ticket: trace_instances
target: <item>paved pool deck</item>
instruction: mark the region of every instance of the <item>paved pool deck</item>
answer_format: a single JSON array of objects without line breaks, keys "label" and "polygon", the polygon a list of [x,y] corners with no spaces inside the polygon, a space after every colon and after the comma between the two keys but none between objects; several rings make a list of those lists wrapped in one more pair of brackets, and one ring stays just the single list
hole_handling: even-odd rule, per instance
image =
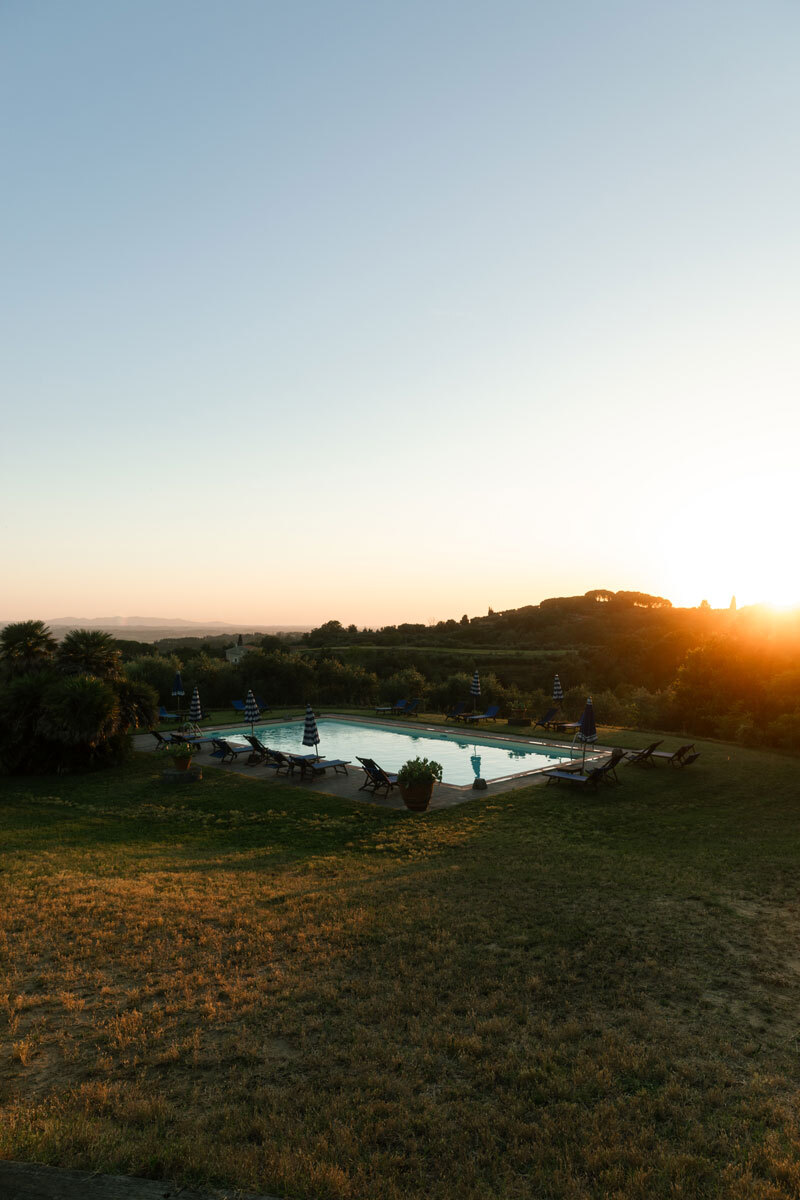
[{"label": "paved pool deck", "polygon": [[[276,774],[275,769],[261,765],[247,766],[245,755],[225,765],[210,755],[210,747],[204,747],[192,760],[198,767],[231,772],[263,783],[267,786],[277,783],[336,795],[346,799],[390,809],[407,811],[398,789],[394,789],[388,796],[376,796],[370,791],[360,791],[366,775],[358,762],[349,766],[347,775],[326,772],[318,778],[301,780],[299,775]],[[541,769],[488,782],[486,788],[457,787],[444,783],[436,784],[428,811],[449,808],[480,798],[547,783]],[[480,736],[503,742],[530,741],[534,744],[569,747],[570,743],[542,741],[523,736],[503,725],[494,728],[480,727]],[[392,720],[391,727],[417,730],[429,728],[437,732],[463,736],[463,726],[446,725],[426,726],[424,715],[417,721]],[[332,719],[387,728],[387,720],[326,711],[315,714],[318,719]],[[292,718],[282,717],[271,720],[262,720],[255,725],[255,734],[265,742],[270,725],[282,724]],[[141,734],[134,737],[134,749],[143,751],[155,750],[156,744],[151,734]],[[586,762],[609,754],[610,748],[594,746]],[[231,723],[230,730],[241,729],[241,721]]]}]

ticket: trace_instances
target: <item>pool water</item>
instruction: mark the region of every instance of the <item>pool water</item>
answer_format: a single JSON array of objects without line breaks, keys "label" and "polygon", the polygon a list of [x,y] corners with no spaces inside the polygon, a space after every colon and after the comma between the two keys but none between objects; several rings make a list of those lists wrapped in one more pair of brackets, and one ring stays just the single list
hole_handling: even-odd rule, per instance
[{"label": "pool water", "polygon": [[[418,731],[333,719],[320,719],[317,723],[320,740],[317,749],[321,756],[350,760],[357,767],[357,756],[373,758],[385,771],[396,772],[408,759],[420,756],[440,762],[443,767],[443,782],[456,786],[469,786],[476,777],[492,780],[551,767],[571,759],[571,748],[491,740],[474,732],[475,736],[439,732],[423,727]],[[256,735],[267,746],[289,753],[310,753],[312,748],[302,746],[304,721],[255,726]],[[234,730],[211,731],[234,742],[243,742],[251,727],[245,726]]]}]

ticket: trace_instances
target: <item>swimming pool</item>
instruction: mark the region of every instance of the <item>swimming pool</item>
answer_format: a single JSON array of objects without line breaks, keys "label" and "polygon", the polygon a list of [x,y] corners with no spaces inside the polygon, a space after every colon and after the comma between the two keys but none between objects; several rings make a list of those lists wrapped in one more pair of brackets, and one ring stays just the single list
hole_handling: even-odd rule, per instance
[{"label": "swimming pool", "polygon": [[[372,758],[387,771],[396,772],[409,758],[424,757],[440,762],[443,767],[443,782],[456,786],[470,786],[476,777],[493,780],[550,767],[571,760],[570,747],[495,740],[477,734],[440,732],[424,726],[418,729],[388,728],[380,724],[322,718],[317,721],[320,738],[319,753],[329,758],[340,758],[351,761],[357,766],[357,756]],[[309,753],[309,748],[302,746],[303,720],[256,726],[256,734],[264,744],[287,753]],[[250,726],[210,732],[242,744]]]}]

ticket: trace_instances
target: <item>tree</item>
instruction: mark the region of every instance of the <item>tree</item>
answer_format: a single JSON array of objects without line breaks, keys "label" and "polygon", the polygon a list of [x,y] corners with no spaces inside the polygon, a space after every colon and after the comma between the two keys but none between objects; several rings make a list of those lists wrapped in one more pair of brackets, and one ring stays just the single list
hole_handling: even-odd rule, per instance
[{"label": "tree", "polygon": [[51,660],[57,647],[57,641],[42,620],[28,620],[7,625],[0,633],[0,656],[10,674],[14,675],[26,672]]},{"label": "tree", "polygon": [[58,648],[57,655],[58,665],[68,674],[88,674],[101,679],[114,680],[119,678],[121,670],[121,655],[111,634],[101,630],[75,629],[67,634]]}]

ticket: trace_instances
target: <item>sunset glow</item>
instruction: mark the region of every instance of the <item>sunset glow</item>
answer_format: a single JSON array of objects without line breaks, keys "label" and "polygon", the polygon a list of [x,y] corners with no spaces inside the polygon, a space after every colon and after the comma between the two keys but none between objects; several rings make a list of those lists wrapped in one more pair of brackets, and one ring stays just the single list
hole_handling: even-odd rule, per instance
[{"label": "sunset glow", "polygon": [[0,86],[16,119],[5,129],[3,358],[7,405],[1,446],[4,580],[0,620],[137,614],[258,624],[315,624],[332,617],[366,626],[478,614],[604,587],[662,594],[678,605],[796,604],[800,596],[790,539],[798,433],[798,162],[794,124],[800,93],[794,50],[800,17],[786,6],[767,18],[747,6],[548,7],[401,6],[391,19],[357,5],[331,10],[243,4],[235,22],[217,5],[164,6],[146,2],[124,8],[16,9],[5,15]]}]

